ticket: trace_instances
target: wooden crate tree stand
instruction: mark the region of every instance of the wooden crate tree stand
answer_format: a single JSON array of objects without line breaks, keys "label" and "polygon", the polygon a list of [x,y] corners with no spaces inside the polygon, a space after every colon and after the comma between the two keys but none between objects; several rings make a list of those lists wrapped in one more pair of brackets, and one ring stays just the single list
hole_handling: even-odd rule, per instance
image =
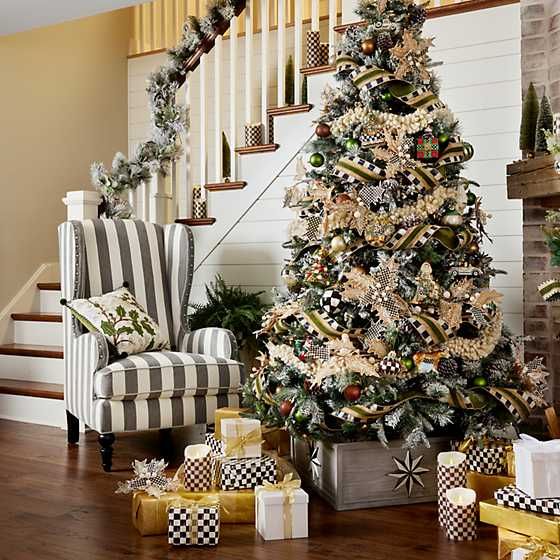
[{"label": "wooden crate tree stand", "polygon": [[508,198],[513,199],[518,199],[539,198],[560,195],[560,175],[555,168],[555,157],[551,155],[547,155],[525,160],[514,162],[507,166],[507,182]]},{"label": "wooden crate tree stand", "polygon": [[430,438],[430,448],[421,447],[411,450],[403,449],[401,440],[390,442],[388,448],[377,442],[332,443],[328,442],[318,442],[312,459],[309,444],[302,440],[292,440],[292,460],[306,486],[316,492],[337,510],[346,510],[437,501],[436,469],[438,453],[450,450],[450,442],[447,437]]}]

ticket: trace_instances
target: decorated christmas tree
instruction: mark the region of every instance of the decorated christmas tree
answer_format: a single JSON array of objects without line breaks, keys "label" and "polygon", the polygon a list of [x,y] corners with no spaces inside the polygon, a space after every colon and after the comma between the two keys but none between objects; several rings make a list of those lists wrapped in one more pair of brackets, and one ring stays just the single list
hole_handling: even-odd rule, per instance
[{"label": "decorated christmas tree", "polygon": [[345,34],[336,63],[338,87],[324,91],[324,105],[310,149],[310,171],[286,193],[285,203],[298,213],[290,229],[291,258],[283,271],[288,293],[280,294],[275,305],[265,316],[260,334],[268,348],[244,387],[246,401],[266,425],[286,426],[297,437],[343,441],[402,437],[408,447],[428,442],[426,436],[451,430],[475,437],[513,435],[517,424],[543,403],[546,373],[540,360],[523,365],[519,340],[504,327],[500,293],[489,286],[496,273],[490,257],[481,250],[487,218],[474,182],[462,176],[463,164],[473,156],[473,147],[461,138],[457,120],[441,99],[428,52],[433,40],[421,35],[427,12],[412,0],[367,0],[361,2],[357,13],[367,24],[350,28]]}]

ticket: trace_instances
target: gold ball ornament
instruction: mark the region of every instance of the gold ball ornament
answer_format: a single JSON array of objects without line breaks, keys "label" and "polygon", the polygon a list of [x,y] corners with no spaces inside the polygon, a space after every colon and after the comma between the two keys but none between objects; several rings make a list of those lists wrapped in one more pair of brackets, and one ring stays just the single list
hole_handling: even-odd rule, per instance
[{"label": "gold ball ornament", "polygon": [[375,39],[371,38],[367,38],[362,41],[361,45],[361,49],[363,54],[368,56],[372,55],[375,51]]},{"label": "gold ball ornament", "polygon": [[463,224],[463,216],[459,213],[455,211],[451,211],[442,217],[442,224],[454,227],[459,226]]},{"label": "gold ball ornament", "polygon": [[337,254],[343,252],[346,248],[347,245],[342,236],[337,236],[333,237],[330,244],[331,250],[331,252]]},{"label": "gold ball ornament", "polygon": [[477,253],[479,250],[479,246],[477,242],[473,241],[474,242],[469,243],[466,248],[466,251],[471,254]]}]

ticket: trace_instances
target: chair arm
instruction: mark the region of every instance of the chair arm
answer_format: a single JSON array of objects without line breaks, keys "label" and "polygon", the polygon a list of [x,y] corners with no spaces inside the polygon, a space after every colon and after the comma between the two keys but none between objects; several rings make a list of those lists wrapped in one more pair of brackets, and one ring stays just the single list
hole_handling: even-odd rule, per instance
[{"label": "chair arm", "polygon": [[102,334],[93,332],[88,332],[72,339],[72,346],[71,353],[75,358],[81,373],[87,376],[91,379],[92,374],[101,369],[107,366],[109,358],[109,350],[107,340]]},{"label": "chair arm", "polygon": [[196,330],[187,334],[183,340],[182,351],[188,353],[193,353],[209,355],[214,357],[237,360],[239,358],[237,342],[233,333],[227,329],[211,327]]}]

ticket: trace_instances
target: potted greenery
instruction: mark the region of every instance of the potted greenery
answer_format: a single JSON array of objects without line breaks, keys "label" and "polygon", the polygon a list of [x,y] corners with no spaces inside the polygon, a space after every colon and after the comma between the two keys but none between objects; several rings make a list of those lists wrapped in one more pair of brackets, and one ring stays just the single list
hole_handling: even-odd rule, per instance
[{"label": "potted greenery", "polygon": [[190,328],[194,330],[207,327],[221,327],[231,330],[234,334],[240,349],[241,358],[247,367],[247,371],[251,371],[252,366],[258,351],[258,343],[254,332],[260,329],[262,317],[268,306],[261,299],[261,295],[265,292],[250,293],[237,286],[228,286],[219,274],[206,288],[207,303],[203,304],[194,304],[190,306],[195,310],[189,317]]}]

